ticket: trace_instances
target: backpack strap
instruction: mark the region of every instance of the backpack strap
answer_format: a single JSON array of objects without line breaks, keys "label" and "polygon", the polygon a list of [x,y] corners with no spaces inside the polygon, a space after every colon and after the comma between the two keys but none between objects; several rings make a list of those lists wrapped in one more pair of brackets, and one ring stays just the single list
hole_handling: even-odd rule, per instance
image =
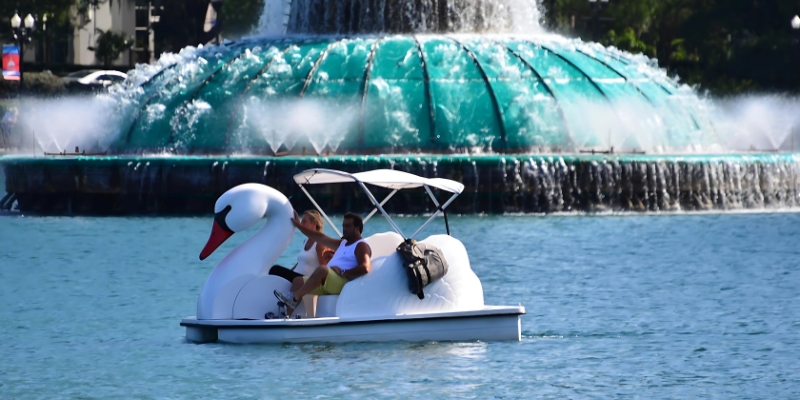
[{"label": "backpack strap", "polygon": [[420,300],[424,299],[423,287],[422,276],[422,272],[419,267],[421,263],[418,263],[416,268],[415,269],[415,274],[417,278],[418,291],[417,296]]}]

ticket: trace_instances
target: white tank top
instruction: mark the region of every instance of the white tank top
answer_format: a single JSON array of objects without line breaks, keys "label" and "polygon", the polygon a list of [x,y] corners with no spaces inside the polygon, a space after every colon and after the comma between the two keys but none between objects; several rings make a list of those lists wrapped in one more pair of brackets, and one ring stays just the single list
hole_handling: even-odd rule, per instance
[{"label": "white tank top", "polygon": [[338,267],[342,270],[349,270],[354,268],[358,265],[355,254],[355,250],[358,244],[365,240],[361,239],[351,244],[345,245],[346,240],[343,240],[340,244],[333,257],[329,262],[328,265],[332,267],[334,266]]},{"label": "white tank top", "polygon": [[297,257],[297,265],[294,270],[296,272],[306,276],[310,275],[312,272],[320,266],[319,260],[316,249],[317,244],[316,242],[311,246],[309,250],[305,250],[308,239],[306,239],[303,243],[301,250]]}]

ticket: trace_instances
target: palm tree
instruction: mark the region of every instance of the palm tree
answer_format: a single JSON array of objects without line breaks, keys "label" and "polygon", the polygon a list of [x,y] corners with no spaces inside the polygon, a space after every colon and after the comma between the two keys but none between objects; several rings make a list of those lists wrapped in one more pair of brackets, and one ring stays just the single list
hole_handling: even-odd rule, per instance
[{"label": "palm tree", "polygon": [[96,59],[102,62],[105,67],[109,67],[120,55],[124,51],[130,49],[133,45],[133,40],[123,34],[114,32],[109,30],[104,32],[100,29],[96,29],[96,33],[99,34],[96,40],[96,44],[94,49]]}]

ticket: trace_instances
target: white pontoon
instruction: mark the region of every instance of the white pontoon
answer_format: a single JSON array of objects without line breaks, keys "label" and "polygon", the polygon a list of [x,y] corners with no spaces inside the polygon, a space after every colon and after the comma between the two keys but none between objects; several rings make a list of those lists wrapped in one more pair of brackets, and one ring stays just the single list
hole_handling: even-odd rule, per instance
[{"label": "white pontoon", "polygon": [[[462,192],[464,187],[461,183],[445,179],[430,179],[395,170],[376,170],[352,174],[328,169],[310,169],[294,176],[294,180],[337,234],[342,234],[305,188],[305,185],[345,183],[356,183],[364,190],[374,207],[364,222],[380,211],[395,231],[376,234],[365,239],[372,249],[372,266],[369,273],[346,284],[340,295],[306,296],[290,318],[266,318],[281,313],[272,291],[288,291],[290,283],[281,277],[267,274],[269,269],[288,246],[295,230],[290,220],[294,213],[288,199],[278,191],[262,184],[242,184],[224,193],[215,204],[215,216],[211,236],[199,258],[204,259],[235,232],[245,230],[266,216],[266,226],[226,256],[211,273],[198,299],[196,316],[182,319],[187,340],[194,342],[271,343],[295,342],[406,341],[471,341],[520,340],[520,316],[526,312],[522,306],[484,306],[482,284],[471,269],[467,253],[462,243],[448,234],[431,236],[421,241],[441,249],[449,266],[446,276],[425,287],[425,299],[420,299],[409,291],[408,278],[396,249],[405,238],[414,238]],[[404,234],[383,207],[398,190],[424,188],[438,209],[411,237]],[[372,185],[393,190],[383,201],[379,202],[366,185]],[[453,194],[441,205],[434,194],[433,188]]]}]

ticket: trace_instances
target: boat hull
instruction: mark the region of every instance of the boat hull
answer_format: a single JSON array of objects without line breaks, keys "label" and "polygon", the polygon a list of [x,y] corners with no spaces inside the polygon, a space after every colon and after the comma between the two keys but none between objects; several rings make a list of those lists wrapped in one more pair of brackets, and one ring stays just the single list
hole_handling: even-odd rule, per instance
[{"label": "boat hull", "polygon": [[180,324],[186,328],[186,340],[197,343],[220,342],[245,344],[252,343],[354,342],[419,341],[487,341],[520,340],[521,332],[520,316],[525,313],[524,306],[488,306],[480,310],[392,316],[387,318],[341,319],[337,317],[301,319],[244,320],[198,320],[194,317],[184,318]]}]

